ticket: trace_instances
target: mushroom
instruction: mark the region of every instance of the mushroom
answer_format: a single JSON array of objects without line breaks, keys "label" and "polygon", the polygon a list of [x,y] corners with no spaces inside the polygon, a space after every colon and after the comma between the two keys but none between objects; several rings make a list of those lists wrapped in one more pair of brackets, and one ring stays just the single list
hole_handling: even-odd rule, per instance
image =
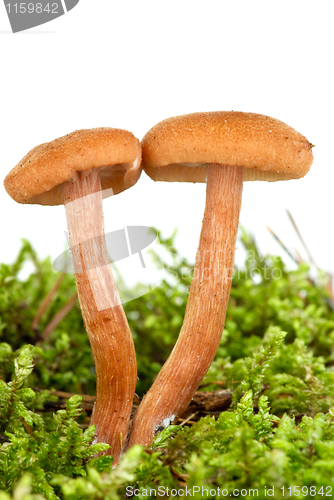
[{"label": "mushroom", "polygon": [[274,181],[300,178],[308,172],[313,158],[310,143],[292,128],[273,118],[253,113],[231,112],[208,112],[191,114],[167,119],[154,126],[144,137],[142,144],[144,170],[154,181],[185,182],[207,182],[206,205],[194,271],[183,325],[176,344],[149,391],[144,397],[134,417],[128,446],[136,444],[149,445],[157,431],[167,426],[186,409],[201,381],[212,363],[222,335],[230,292],[234,263],[234,258],[243,186],[243,180],[259,180]]},{"label": "mushroom", "polygon": [[141,149],[139,141],[128,131],[110,128],[98,128],[87,130],[79,130],[51,142],[43,144],[31,150],[5,178],[4,185],[9,195],[18,203],[49,205],[65,204],[75,276],[81,310],[92,351],[96,373],[96,400],[91,420],[96,426],[95,442],[107,442],[111,447],[106,453],[114,455],[114,465],[118,462],[128,434],[129,424],[137,377],[135,350],[131,333],[114,280],[105,243],[102,198],[120,193],[136,183],[141,173]]}]

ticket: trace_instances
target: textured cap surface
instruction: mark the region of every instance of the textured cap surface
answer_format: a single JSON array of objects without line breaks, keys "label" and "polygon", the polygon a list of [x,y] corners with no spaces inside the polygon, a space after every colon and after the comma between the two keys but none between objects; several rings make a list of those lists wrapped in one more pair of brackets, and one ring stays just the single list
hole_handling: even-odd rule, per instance
[{"label": "textured cap surface", "polygon": [[72,178],[77,171],[89,171],[93,168],[100,168],[101,185],[103,190],[110,190],[107,195],[117,194],[135,184],[141,175],[141,149],[139,141],[133,134],[125,130],[110,128],[96,128],[85,130],[79,130],[45,144],[40,145],[31,150],[5,178],[4,185],[9,195],[16,201],[20,203],[33,203],[45,205],[57,205],[63,203],[62,194],[62,184]]},{"label": "textured cap surface", "polygon": [[196,113],[169,118],[155,125],[145,136],[142,142],[143,164],[144,170],[153,180],[170,181],[206,182],[206,164],[213,163],[241,166],[245,167],[245,180],[265,180],[270,181],[285,180],[303,177],[308,171],[313,161],[312,146],[304,137],[292,128],[280,121],[264,115],[231,111],[227,112],[212,112]]}]

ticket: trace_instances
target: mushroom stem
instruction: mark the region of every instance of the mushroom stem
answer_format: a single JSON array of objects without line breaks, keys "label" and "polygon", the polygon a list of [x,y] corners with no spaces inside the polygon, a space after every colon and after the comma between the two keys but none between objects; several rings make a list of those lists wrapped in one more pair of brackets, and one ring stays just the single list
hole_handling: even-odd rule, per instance
[{"label": "mushroom stem", "polygon": [[114,465],[118,463],[123,448],[126,443],[133,400],[137,378],[136,359],[132,336],[114,280],[108,256],[105,240],[100,175],[97,168],[87,175],[81,172],[76,173],[73,179],[65,183],[63,194],[79,301],[94,360],[96,373],[96,400],[90,424],[96,424],[96,434],[94,442],[106,442],[112,447],[104,453],[114,455]]},{"label": "mushroom stem", "polygon": [[141,403],[135,415],[129,440],[129,447],[137,444],[150,445],[156,432],[167,426],[186,409],[201,381],[208,370],[214,358],[223,332],[233,273],[235,249],[242,195],[244,172],[243,167],[233,167],[225,165],[211,164],[207,166],[207,190],[206,205],[192,282],[183,325],[177,343],[155,381]]}]

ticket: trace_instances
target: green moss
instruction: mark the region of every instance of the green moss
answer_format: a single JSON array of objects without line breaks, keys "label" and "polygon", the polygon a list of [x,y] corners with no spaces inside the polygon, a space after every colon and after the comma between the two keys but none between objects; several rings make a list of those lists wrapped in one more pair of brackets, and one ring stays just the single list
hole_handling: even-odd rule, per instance
[{"label": "green moss", "polygon": [[[224,489],[232,496],[235,489],[242,490],[244,498],[268,498],[268,489],[274,492],[274,498],[310,498],[333,495],[334,477],[334,314],[330,298],[320,275],[317,284],[309,278],[309,267],[305,264],[289,271],[280,258],[260,255],[253,239],[243,230],[241,238],[248,255],[243,267],[236,270],[222,339],[215,359],[205,379],[206,389],[217,389],[217,382],[233,392],[232,406],[217,418],[208,415],[189,427],[171,426],[158,435],[149,451],[137,446],[125,453],[118,468],[113,471],[111,457],[96,457],[107,445],[91,445],[95,427],[82,430],[81,422],[80,396],[71,397],[66,408],[51,415],[44,406],[51,398],[49,391],[54,389],[77,393],[95,394],[95,377],[93,363],[79,308],[75,306],[45,342],[39,335],[54,315],[76,291],[73,276],[66,276],[41,319],[39,331],[33,331],[31,325],[41,302],[58,277],[48,259],[40,261],[28,242],[24,241],[16,261],[11,265],[1,264],[0,272],[0,500],[75,499],[122,499],[136,491],[136,498],[154,498],[154,493],[177,498],[190,491],[192,498],[222,498]],[[152,256],[159,267],[165,264],[166,249],[169,255],[163,283],[151,292],[125,305],[137,352],[139,377],[137,391],[140,395],[148,389],[176,341],[185,310],[193,266],[173,250],[173,238],[163,239],[160,234],[161,252]],[[20,279],[20,271],[27,262],[32,262],[35,269],[25,280]]]}]

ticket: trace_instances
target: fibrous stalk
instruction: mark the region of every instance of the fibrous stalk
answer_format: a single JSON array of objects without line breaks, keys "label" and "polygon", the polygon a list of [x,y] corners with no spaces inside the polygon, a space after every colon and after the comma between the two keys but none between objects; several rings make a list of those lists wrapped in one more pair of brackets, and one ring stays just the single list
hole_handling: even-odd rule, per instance
[{"label": "fibrous stalk", "polygon": [[95,364],[96,378],[96,400],[90,424],[96,424],[96,433],[95,442],[104,442],[110,444],[111,449],[105,452],[114,456],[114,465],[118,462],[123,448],[126,443],[133,400],[137,378],[136,358],[132,336],[117,290],[112,272],[105,242],[101,187],[99,171],[95,168],[88,175],[81,172],[76,173],[73,180],[67,182],[63,191],[74,269],[79,301]]},{"label": "fibrous stalk", "polygon": [[233,167],[224,165],[210,164],[207,168],[207,190],[206,205],[192,282],[189,291],[189,296],[183,325],[177,342],[168,359],[148,392],[139,406],[134,418],[128,446],[136,444],[150,445],[157,431],[167,426],[186,409],[199,385],[214,359],[223,331],[230,292],[233,272],[236,241],[241,203],[244,172],[242,167]]}]

